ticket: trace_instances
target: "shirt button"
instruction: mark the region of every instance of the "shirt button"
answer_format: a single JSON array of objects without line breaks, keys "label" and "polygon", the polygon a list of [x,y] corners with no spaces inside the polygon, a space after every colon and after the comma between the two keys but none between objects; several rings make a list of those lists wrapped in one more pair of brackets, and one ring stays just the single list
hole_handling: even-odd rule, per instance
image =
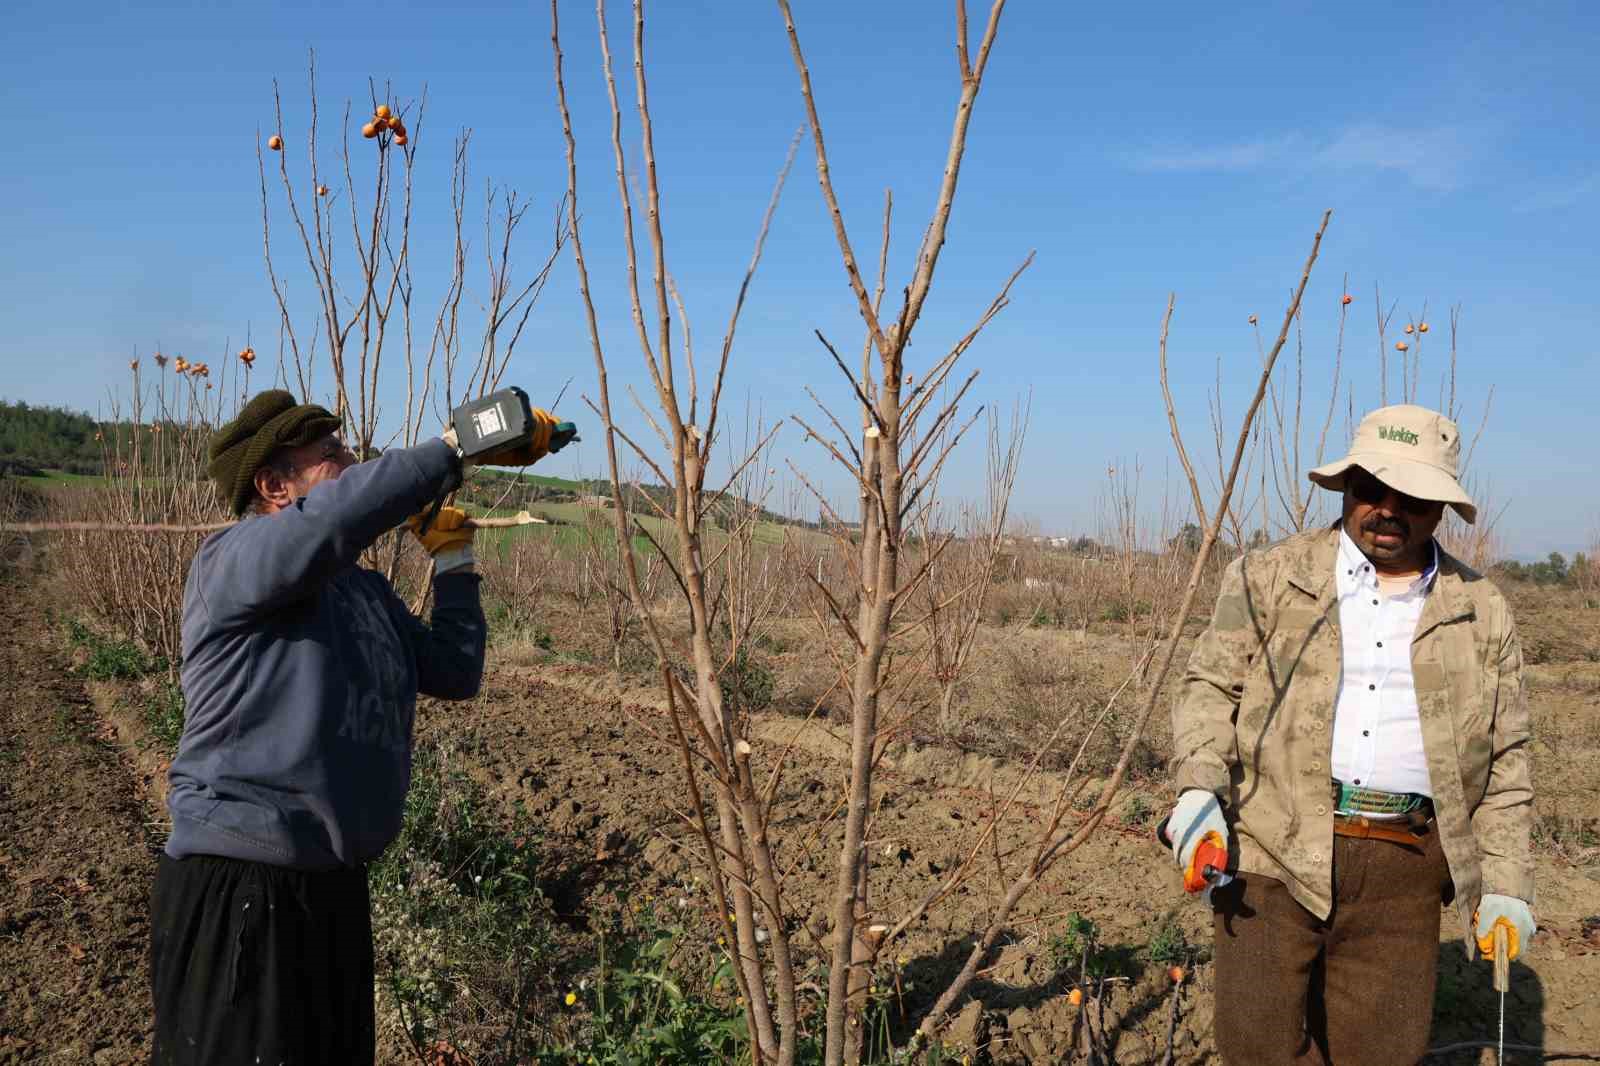
[{"label": "shirt button", "polygon": [[1369,684],[1368,689],[1369,687],[1369,691],[1375,691],[1376,686],[1374,685],[1376,684]]},{"label": "shirt button", "polygon": [[1352,782],[1356,785],[1360,785],[1361,784],[1361,780],[1360,779],[1356,779]]},{"label": "shirt button", "polygon": [[1322,862],[1322,857],[1320,852],[1313,852],[1310,857],[1313,862],[1318,863]]},{"label": "shirt button", "polygon": [[1379,649],[1383,647],[1383,643],[1382,641],[1378,641],[1377,640],[1376,645]]},{"label": "shirt button", "polygon": [[1370,731],[1366,730],[1362,730],[1362,737],[1366,737],[1370,736]]},{"label": "shirt button", "polygon": [[1315,809],[1319,816],[1327,814],[1327,810],[1326,806],[1322,805],[1318,805]]},{"label": "shirt button", "polygon": [[1379,605],[1379,600],[1375,599],[1373,600],[1372,601],[1372,605],[1377,606]]},{"label": "shirt button", "polygon": [[1313,762],[1311,765],[1311,769],[1315,771],[1320,771],[1322,767],[1320,762]]}]

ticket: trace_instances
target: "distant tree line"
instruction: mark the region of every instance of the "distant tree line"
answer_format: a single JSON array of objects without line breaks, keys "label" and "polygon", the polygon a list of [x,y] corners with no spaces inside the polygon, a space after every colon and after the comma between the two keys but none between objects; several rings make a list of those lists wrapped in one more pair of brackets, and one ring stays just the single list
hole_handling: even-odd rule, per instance
[{"label": "distant tree line", "polygon": [[88,415],[63,409],[0,401],[0,473],[37,474],[48,468],[79,474],[92,475],[104,473],[101,446],[94,438],[101,425]]},{"label": "distant tree line", "polygon": [[1532,583],[1538,585],[1570,585],[1590,588],[1594,583],[1595,577],[1594,568],[1600,564],[1593,561],[1583,552],[1578,552],[1570,563],[1561,552],[1551,552],[1546,559],[1531,563],[1508,561],[1498,564],[1494,569],[1495,575],[1509,580]]}]

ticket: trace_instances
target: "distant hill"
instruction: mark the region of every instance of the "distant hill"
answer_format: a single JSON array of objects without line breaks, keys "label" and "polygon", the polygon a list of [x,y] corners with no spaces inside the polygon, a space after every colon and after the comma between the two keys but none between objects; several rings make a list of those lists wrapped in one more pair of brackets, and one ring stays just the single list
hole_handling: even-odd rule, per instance
[{"label": "distant hill", "polygon": [[86,414],[53,407],[35,407],[22,402],[12,403],[0,400],[0,472],[11,470],[23,473],[38,473],[45,469],[55,469],[77,474],[94,475],[104,473],[100,444],[93,439],[100,427],[96,420]]},{"label": "distant hill", "polygon": [[[574,502],[586,497],[599,497],[609,500],[612,495],[610,479],[570,479],[489,469],[483,469],[475,473],[465,490],[467,500],[477,505],[521,509],[536,503]],[[657,483],[631,487],[636,497],[630,500],[630,509],[638,514],[653,515],[658,512],[652,502],[670,514],[673,508],[673,491]],[[762,509],[757,521],[779,525],[790,525],[816,528],[816,524]],[[734,501],[730,496],[716,510],[727,514],[713,514],[713,524],[724,525],[731,519]]]}]

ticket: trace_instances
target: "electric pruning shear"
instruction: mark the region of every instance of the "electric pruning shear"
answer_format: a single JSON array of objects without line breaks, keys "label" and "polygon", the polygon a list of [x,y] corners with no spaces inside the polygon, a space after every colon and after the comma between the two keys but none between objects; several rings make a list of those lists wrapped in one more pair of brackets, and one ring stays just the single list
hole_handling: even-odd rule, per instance
[{"label": "electric pruning shear", "polygon": [[[513,386],[464,403],[452,410],[450,424],[457,437],[457,447],[464,462],[481,463],[496,455],[531,444],[538,426],[528,395],[523,389]],[[568,444],[580,440],[574,422],[557,422],[551,433],[547,448],[548,453],[558,452]],[[418,535],[425,534],[437,516],[449,491],[436,498],[418,531]]]}]

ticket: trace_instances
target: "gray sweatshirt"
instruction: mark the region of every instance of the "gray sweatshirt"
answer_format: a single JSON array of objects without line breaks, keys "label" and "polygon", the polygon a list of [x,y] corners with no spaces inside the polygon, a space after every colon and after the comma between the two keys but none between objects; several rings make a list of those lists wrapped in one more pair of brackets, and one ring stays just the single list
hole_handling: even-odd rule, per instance
[{"label": "gray sweatshirt", "polygon": [[165,850],[173,858],[206,853],[310,871],[329,870],[374,859],[398,834],[410,777],[414,711],[417,692],[445,699],[471,698],[481,683],[486,635],[477,574],[448,573],[435,578],[432,625],[416,620],[382,575],[355,565],[360,553],[459,479],[460,463],[447,443],[434,441],[348,468],[337,479],[318,484],[286,511],[247,519],[206,539],[190,567],[183,608],[181,681],[187,704],[185,727],[169,776],[172,831]]}]

